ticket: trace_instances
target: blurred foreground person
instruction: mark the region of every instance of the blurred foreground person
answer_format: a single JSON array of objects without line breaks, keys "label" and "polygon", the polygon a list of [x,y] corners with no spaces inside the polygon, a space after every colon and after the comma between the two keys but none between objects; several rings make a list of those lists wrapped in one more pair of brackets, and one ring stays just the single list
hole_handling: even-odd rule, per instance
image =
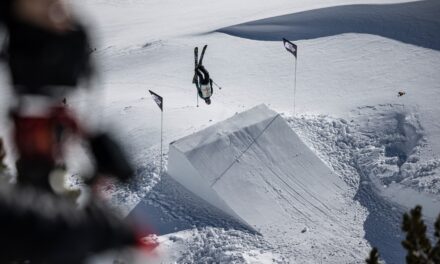
[{"label": "blurred foreground person", "polygon": [[0,185],[9,184],[9,182],[11,179],[11,177],[7,166],[5,162],[6,156],[6,152],[2,138],[0,138]]},{"label": "blurred foreground person", "polygon": [[1,186],[0,191],[0,232],[3,236],[0,240],[0,263],[59,263],[74,264],[83,263],[90,255],[112,249],[139,245],[138,240],[133,231],[116,217],[109,213],[107,209],[92,201],[82,209],[77,209],[71,202],[35,188],[15,186],[8,188]]},{"label": "blurred foreground person", "polygon": [[66,137],[78,137],[88,148],[95,165],[95,170],[89,184],[93,184],[98,175],[109,175],[124,181],[128,180],[133,174],[132,168],[124,153],[117,143],[107,134],[98,132],[86,131],[61,99],[76,88],[81,81],[86,81],[92,76],[92,68],[90,60],[90,46],[86,28],[68,11],[60,0],[0,0],[0,19],[8,33],[7,44],[5,48],[6,62],[9,67],[13,91],[17,99],[17,105],[10,111],[14,127],[13,137],[18,156],[17,165],[17,185],[0,186],[0,249],[0,263],[19,263],[24,261],[28,263],[81,263],[91,254],[111,249],[137,245],[138,241],[135,231],[92,199],[80,209],[66,198],[54,195],[58,192],[51,182],[50,178],[57,170],[65,169],[63,154]]},{"label": "blurred foreground person", "polygon": [[3,141],[1,137],[0,139],[0,173],[4,171],[6,169],[6,165],[4,164],[4,160],[6,156],[6,150],[5,152]]},{"label": "blurred foreground person", "polygon": [[116,142],[106,134],[95,132],[85,131],[72,113],[61,104],[61,98],[65,98],[67,94],[75,89],[81,81],[88,81],[92,74],[92,66],[90,58],[90,44],[86,29],[64,6],[61,0],[7,0],[2,3],[2,19],[9,34],[6,49],[6,58],[10,71],[13,90],[18,100],[17,106],[10,112],[14,125],[14,138],[19,157],[17,163],[17,182],[24,185],[28,185],[50,191],[49,175],[56,168],[64,166],[63,157],[63,145],[67,137],[74,136],[86,142],[89,147],[96,165],[96,174],[109,174],[123,180],[127,180],[132,175],[133,171],[123,152]]}]

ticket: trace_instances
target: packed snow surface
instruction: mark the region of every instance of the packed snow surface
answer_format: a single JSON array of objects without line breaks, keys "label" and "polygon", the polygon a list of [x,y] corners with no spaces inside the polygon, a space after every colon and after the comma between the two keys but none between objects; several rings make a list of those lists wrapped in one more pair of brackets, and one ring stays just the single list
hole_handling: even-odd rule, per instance
[{"label": "packed snow surface", "polygon": [[[172,143],[170,147],[168,169],[168,174],[194,193],[252,228],[260,233],[269,241],[276,245],[292,246],[296,243],[314,244],[318,248],[325,248],[337,251],[345,251],[344,255],[349,256],[351,252],[359,250],[363,229],[354,230],[351,226],[356,226],[356,211],[360,209],[352,205],[345,195],[349,189],[347,185],[318,158],[299,138],[280,115],[270,110],[263,104],[201,131]],[[301,257],[301,262],[315,263],[321,259],[313,253],[305,259]],[[348,241],[353,246],[345,246]]]}]

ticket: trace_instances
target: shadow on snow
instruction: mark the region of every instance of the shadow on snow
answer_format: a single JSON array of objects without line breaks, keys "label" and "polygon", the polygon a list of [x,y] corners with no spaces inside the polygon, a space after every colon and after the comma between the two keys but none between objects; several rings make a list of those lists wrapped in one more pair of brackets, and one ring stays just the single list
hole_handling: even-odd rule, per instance
[{"label": "shadow on snow", "polygon": [[236,229],[251,232],[235,220],[193,194],[184,187],[166,174],[162,176],[161,180],[153,189],[130,213],[127,217],[127,221],[133,223],[140,228],[140,235],[146,235],[153,231],[159,235],[163,235],[189,229],[209,226],[230,229]]},{"label": "shadow on snow", "polygon": [[220,32],[244,38],[257,40],[276,41],[280,40],[284,37],[293,41],[297,40],[317,38],[347,33],[359,33],[372,34],[431,49],[440,50],[440,1],[436,0],[421,1],[397,4],[369,5],[349,5],[324,8],[264,19],[228,27],[218,30]]}]

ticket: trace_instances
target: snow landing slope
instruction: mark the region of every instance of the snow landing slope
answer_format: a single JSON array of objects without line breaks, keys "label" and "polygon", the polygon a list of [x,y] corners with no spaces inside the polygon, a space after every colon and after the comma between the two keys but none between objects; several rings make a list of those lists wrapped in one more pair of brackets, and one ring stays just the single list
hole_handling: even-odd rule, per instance
[{"label": "snow landing slope", "polygon": [[[318,158],[300,139],[280,115],[269,109],[265,105],[261,105],[170,144],[168,174],[196,195],[260,233],[269,241],[285,247],[296,245],[295,250],[301,249],[301,244],[336,252],[349,259],[350,252],[358,251],[362,243],[362,231],[354,232],[350,228],[356,225],[353,211],[348,212],[348,199],[344,195],[350,188]],[[319,262],[319,251],[308,250],[311,263]],[[302,255],[301,264],[308,260]],[[290,254],[293,261],[296,254]]]}]

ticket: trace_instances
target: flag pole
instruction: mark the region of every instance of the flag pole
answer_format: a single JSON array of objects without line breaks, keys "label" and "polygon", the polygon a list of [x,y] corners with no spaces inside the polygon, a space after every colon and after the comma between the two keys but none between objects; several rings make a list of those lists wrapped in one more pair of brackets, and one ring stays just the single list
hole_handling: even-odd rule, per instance
[{"label": "flag pole", "polygon": [[297,74],[297,62],[298,58],[296,56],[295,59],[295,66],[294,83],[294,90],[293,107],[293,117],[295,117],[296,100],[296,90]]},{"label": "flag pole", "polygon": [[286,50],[292,54],[295,58],[295,63],[294,78],[294,82],[293,101],[293,117],[295,117],[296,113],[296,91],[297,73],[297,54],[298,52],[297,45],[291,42],[285,38],[283,38],[283,44]]},{"label": "flag pole", "polygon": [[161,110],[161,127],[160,132],[161,136],[160,143],[160,175],[162,174],[163,168],[163,97],[162,97],[159,95],[150,90],[149,91],[151,95],[152,95],[153,99]]},{"label": "flag pole", "polygon": [[163,165],[163,159],[162,161],[163,157],[163,109],[161,112],[161,139],[160,156],[160,175],[162,175]]}]

